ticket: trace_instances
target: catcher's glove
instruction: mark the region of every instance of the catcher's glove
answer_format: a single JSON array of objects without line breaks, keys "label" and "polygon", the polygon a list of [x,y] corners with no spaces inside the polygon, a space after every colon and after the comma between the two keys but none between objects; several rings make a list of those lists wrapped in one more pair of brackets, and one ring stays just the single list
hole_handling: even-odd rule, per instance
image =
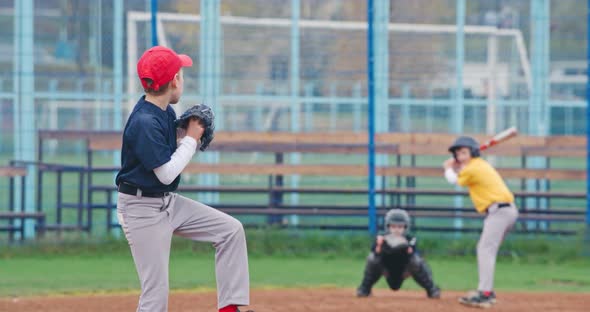
[{"label": "catcher's glove", "polygon": [[198,120],[204,128],[203,134],[200,140],[200,145],[199,150],[204,151],[209,145],[214,137],[214,129],[215,131],[214,120],[215,116],[211,108],[204,104],[199,104],[201,105],[196,105],[190,108],[181,115],[176,121],[177,127],[185,129],[188,127],[189,120],[194,119]]},{"label": "catcher's glove", "polygon": [[402,235],[398,235],[391,233],[385,235],[382,248],[382,254],[386,255],[393,254],[407,254],[408,252],[409,243],[406,238]]},{"label": "catcher's glove", "polygon": [[409,261],[411,255],[408,248],[410,245],[405,236],[390,233],[386,235],[385,234],[383,244],[381,250],[381,256],[382,264],[386,267],[388,271],[393,272],[399,270],[403,271]]}]

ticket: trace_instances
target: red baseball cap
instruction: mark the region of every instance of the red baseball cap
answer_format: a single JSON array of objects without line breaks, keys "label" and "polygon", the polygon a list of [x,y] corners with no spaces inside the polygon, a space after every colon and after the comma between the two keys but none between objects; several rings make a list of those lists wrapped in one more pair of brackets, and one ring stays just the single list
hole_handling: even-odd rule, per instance
[{"label": "red baseball cap", "polygon": [[[158,91],[160,87],[171,81],[180,70],[183,67],[190,67],[193,63],[192,59],[187,55],[182,54],[178,54],[171,49],[161,46],[155,46],[144,52],[137,64],[137,72],[144,89],[153,89],[154,91]],[[151,79],[153,82],[149,87],[145,80],[145,78]]]}]

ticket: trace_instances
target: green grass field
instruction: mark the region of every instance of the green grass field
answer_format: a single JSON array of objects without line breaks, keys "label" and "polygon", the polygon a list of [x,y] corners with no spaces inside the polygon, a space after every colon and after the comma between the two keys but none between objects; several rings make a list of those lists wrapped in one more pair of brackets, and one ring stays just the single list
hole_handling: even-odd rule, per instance
[{"label": "green grass field", "polygon": [[[89,239],[82,236],[67,236],[57,240],[48,240],[24,245],[0,246],[0,296],[19,296],[64,293],[137,291],[139,286],[134,266],[126,241],[122,239]],[[364,261],[372,239],[368,236],[341,232],[302,232],[267,229],[247,231],[251,278],[253,288],[284,287],[336,287],[353,288],[360,282]],[[503,245],[499,254],[496,278],[497,290],[557,291],[590,292],[590,277],[587,273],[590,266],[590,257],[583,255],[583,249],[589,243],[581,237],[546,237],[524,238],[520,236],[511,236]],[[466,290],[476,287],[477,267],[474,252],[477,236],[473,235],[456,238],[450,236],[420,235],[419,247],[432,266],[437,282],[446,290]],[[183,239],[173,239],[170,267],[170,288],[175,289],[193,289],[197,288],[214,289],[215,285],[213,248],[208,244],[196,243]],[[413,281],[408,280],[406,287],[417,288]],[[382,280],[378,287],[386,287]]]},{"label": "green grass field", "polygon": [[[138,289],[139,285],[133,263],[130,255],[117,254],[90,257],[60,256],[4,259],[0,261],[0,275],[2,279],[0,286],[0,296],[19,296],[64,293],[109,292],[118,292]],[[311,257],[302,258],[292,257],[255,257],[250,259],[251,282],[254,288],[281,287],[318,287],[329,286],[351,288],[359,285],[363,267],[363,259]],[[590,277],[587,273],[590,261],[563,263],[558,265],[532,264],[526,265],[505,261],[498,264],[496,278],[497,290],[557,291],[590,292]],[[191,255],[172,255],[170,265],[170,289],[186,289],[203,288],[214,289],[215,284],[213,252],[208,255],[199,254]],[[475,259],[435,259],[430,261],[437,282],[446,290],[467,290],[476,287],[477,276]],[[409,279],[404,287],[417,289],[416,284]],[[385,282],[380,280],[379,287],[386,287]]]}]

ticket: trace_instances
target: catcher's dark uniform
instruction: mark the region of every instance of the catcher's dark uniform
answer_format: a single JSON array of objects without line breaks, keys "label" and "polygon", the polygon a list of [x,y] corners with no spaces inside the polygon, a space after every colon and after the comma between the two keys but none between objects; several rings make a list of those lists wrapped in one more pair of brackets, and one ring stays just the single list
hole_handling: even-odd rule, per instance
[{"label": "catcher's dark uniform", "polygon": [[[367,258],[363,279],[357,290],[357,296],[362,297],[370,296],[373,285],[383,276],[392,290],[399,290],[407,277],[412,276],[418,285],[425,289],[429,298],[440,298],[440,288],[434,284],[431,269],[421,256],[417,248],[415,236],[404,235],[407,242],[396,246],[391,246],[385,241],[380,253],[376,253],[376,243],[373,244],[371,251]],[[408,247],[411,247],[411,252],[408,252]]]}]

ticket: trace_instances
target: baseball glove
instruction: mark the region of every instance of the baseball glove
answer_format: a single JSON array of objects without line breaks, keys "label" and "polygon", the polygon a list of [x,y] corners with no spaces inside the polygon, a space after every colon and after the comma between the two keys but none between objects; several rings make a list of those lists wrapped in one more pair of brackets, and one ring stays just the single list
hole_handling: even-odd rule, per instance
[{"label": "baseball glove", "polygon": [[409,243],[406,238],[406,237],[390,233],[384,236],[384,240],[380,257],[382,262],[382,264],[389,273],[395,275],[401,275],[405,269],[409,261],[411,255],[408,252]]},{"label": "baseball glove", "polygon": [[406,237],[399,235],[394,234],[390,233],[384,236],[384,240],[382,248],[382,254],[387,255],[393,255],[406,254],[409,246],[409,242],[407,241]]},{"label": "baseball glove", "polygon": [[177,127],[181,128],[186,129],[190,120],[193,119],[199,120],[199,121],[204,128],[204,132],[200,140],[200,145],[199,150],[204,151],[209,145],[214,137],[214,129],[215,131],[214,120],[215,116],[211,108],[204,104],[200,104],[192,107],[185,111],[176,121]]}]

